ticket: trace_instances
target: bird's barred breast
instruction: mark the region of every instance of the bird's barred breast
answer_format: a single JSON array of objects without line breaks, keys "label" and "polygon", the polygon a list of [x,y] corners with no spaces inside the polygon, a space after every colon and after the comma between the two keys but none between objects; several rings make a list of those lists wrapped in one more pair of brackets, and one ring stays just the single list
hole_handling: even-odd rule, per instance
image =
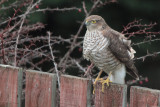
[{"label": "bird's barred breast", "polygon": [[101,50],[106,47],[109,43],[107,39],[98,31],[93,31],[91,32],[87,31],[84,38],[83,47],[83,55],[85,59],[89,59],[89,56],[91,52],[93,53]]},{"label": "bird's barred breast", "polygon": [[97,31],[93,31],[91,32],[87,31],[84,38],[83,49],[83,54],[84,58],[91,60],[91,62],[92,62],[100,69],[106,72],[107,73],[111,72],[109,71],[113,71],[115,70],[121,66],[121,64],[115,57],[108,48],[109,42],[110,41],[99,32]]},{"label": "bird's barred breast", "polygon": [[96,53],[91,53],[90,58],[91,61],[94,62],[95,65],[101,70],[105,71],[106,73],[110,73],[108,72],[113,71],[117,69],[121,66],[121,64],[110,51],[109,49],[105,48],[101,51],[97,51]]}]

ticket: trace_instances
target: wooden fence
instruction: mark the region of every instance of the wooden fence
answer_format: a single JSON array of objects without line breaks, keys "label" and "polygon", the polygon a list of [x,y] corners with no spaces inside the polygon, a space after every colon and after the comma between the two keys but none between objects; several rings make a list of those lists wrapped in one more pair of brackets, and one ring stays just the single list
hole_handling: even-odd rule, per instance
[{"label": "wooden fence", "polygon": [[[61,84],[60,91],[60,102],[57,102],[58,99],[56,94],[57,92],[57,78],[55,74],[41,72],[30,70],[25,70],[18,68],[12,67],[10,66],[0,65],[0,107],[51,107],[56,107],[56,105],[60,105],[60,107],[115,107],[160,107],[160,91],[141,87],[133,86],[131,87],[130,92],[130,100],[128,104],[127,101],[127,87],[126,85],[122,85],[112,84],[108,87],[106,85],[105,88],[104,93],[102,93],[101,88],[102,88],[101,83],[97,83],[95,90],[95,94],[93,98],[92,89],[92,81],[88,79],[72,76],[66,75],[62,75],[60,80]],[[21,97],[22,99],[22,88],[25,88],[25,104],[22,106],[21,101],[22,103]],[[22,83],[24,81],[26,85],[24,87]],[[25,82],[24,80],[23,75],[25,75]],[[58,104],[55,103],[60,103]]]}]

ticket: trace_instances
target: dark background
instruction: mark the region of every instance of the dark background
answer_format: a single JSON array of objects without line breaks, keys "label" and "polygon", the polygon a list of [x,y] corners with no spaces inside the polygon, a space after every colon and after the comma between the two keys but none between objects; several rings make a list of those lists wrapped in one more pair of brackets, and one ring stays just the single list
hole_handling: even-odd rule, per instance
[{"label": "dark background", "polygon": [[[116,3],[111,3],[99,8],[92,13],[92,14],[96,14],[102,16],[106,21],[110,27],[120,32],[123,30],[123,26],[125,26],[130,22],[131,22],[136,19],[143,19],[142,23],[150,24],[152,22],[157,22],[157,24],[153,29],[153,31],[160,31],[160,0],[120,0]],[[76,11],[59,12],[55,12],[37,13],[33,14],[29,17],[27,18],[31,21],[29,23],[41,22],[45,24],[46,24],[46,26],[44,30],[44,32],[49,30],[49,31],[53,32],[54,35],[60,35],[66,38],[70,37],[71,34],[75,35],[78,29],[79,29],[80,23],[85,17],[85,15],[83,9],[82,10],[82,12]],[[142,84],[142,86],[148,87],[156,89],[160,89],[160,56],[158,55],[155,57],[147,57],[144,61],[140,60],[134,62],[141,76],[148,77],[149,81]],[[44,0],[39,7],[39,8],[43,8],[48,7],[53,8],[60,7],[58,8],[70,7],[74,6],[77,7],[82,8],[82,2],[81,0]],[[143,56],[147,54],[147,49],[149,53],[159,52],[160,50],[160,41],[154,41],[156,42],[147,43],[137,46],[133,46],[137,53],[134,55],[137,57]],[[131,38],[132,42],[135,43],[142,42],[144,39],[144,35],[138,35],[136,36]],[[86,6],[88,10],[92,6],[92,2],[89,0],[85,0]],[[82,53],[76,53],[72,55],[78,58],[82,57]],[[80,36],[84,36],[86,28],[84,27],[82,32],[81,32]],[[11,11],[7,11],[8,14],[13,14],[13,12]],[[157,34],[155,38],[160,38]],[[64,53],[64,50],[61,50],[62,53]],[[15,0],[11,0],[10,2],[14,1]]]}]

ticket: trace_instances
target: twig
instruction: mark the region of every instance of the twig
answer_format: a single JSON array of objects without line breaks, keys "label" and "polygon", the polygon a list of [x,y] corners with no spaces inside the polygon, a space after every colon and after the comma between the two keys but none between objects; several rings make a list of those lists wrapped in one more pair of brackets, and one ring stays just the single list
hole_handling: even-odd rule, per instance
[{"label": "twig", "polygon": [[52,48],[50,42],[50,38],[51,32],[48,31],[47,33],[48,35],[48,42],[51,54],[52,58],[52,60],[54,64],[55,69],[58,80],[58,81],[59,91],[60,89],[60,80],[59,73],[58,69],[57,64],[55,61],[55,57],[54,57]]},{"label": "twig", "polygon": [[54,9],[50,8],[39,9],[29,12],[29,14],[31,14],[37,12],[42,12],[51,11],[49,12],[57,11],[61,11],[61,12],[74,10],[78,10],[81,9],[76,7],[64,8],[60,8],[56,7],[58,8],[52,8]]},{"label": "twig", "polygon": [[155,39],[142,42],[134,43],[131,45],[134,46],[139,45],[151,42],[160,41],[159,37],[158,39]]},{"label": "twig", "polygon": [[83,5],[83,9],[85,13],[85,15],[89,15],[88,14],[86,7],[84,0],[82,3]]},{"label": "twig", "polygon": [[86,70],[84,76],[88,75],[91,71],[94,66],[94,64],[92,63],[88,66],[87,71]]},{"label": "twig", "polygon": [[85,68],[83,68],[75,59],[73,60],[75,64],[76,64],[78,68],[84,72],[86,71]]},{"label": "twig", "polygon": [[158,56],[156,55],[160,54],[160,52],[155,52],[151,54],[149,52],[147,55],[136,58],[133,60],[140,60],[144,61],[147,57],[152,56]]}]

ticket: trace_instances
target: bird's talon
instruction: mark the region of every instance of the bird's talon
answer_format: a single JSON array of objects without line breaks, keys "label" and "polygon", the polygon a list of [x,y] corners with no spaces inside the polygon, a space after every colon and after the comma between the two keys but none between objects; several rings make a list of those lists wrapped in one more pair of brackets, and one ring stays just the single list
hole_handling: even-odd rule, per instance
[{"label": "bird's talon", "polygon": [[93,90],[93,94],[95,94],[95,86],[92,87],[94,87]]},{"label": "bird's talon", "polygon": [[106,82],[107,86],[109,86],[109,83],[113,81],[109,81],[111,80],[108,78],[102,82],[102,92],[104,92],[104,86]]},{"label": "bird's talon", "polygon": [[95,92],[95,88],[97,81],[101,81],[100,82],[104,81],[103,78],[96,78],[96,79],[93,84],[93,95]]},{"label": "bird's talon", "polygon": [[93,95],[95,92],[95,88],[96,82],[100,80],[101,81],[104,79],[100,78],[101,73],[102,75],[103,70],[101,70],[98,75],[93,84]]}]

